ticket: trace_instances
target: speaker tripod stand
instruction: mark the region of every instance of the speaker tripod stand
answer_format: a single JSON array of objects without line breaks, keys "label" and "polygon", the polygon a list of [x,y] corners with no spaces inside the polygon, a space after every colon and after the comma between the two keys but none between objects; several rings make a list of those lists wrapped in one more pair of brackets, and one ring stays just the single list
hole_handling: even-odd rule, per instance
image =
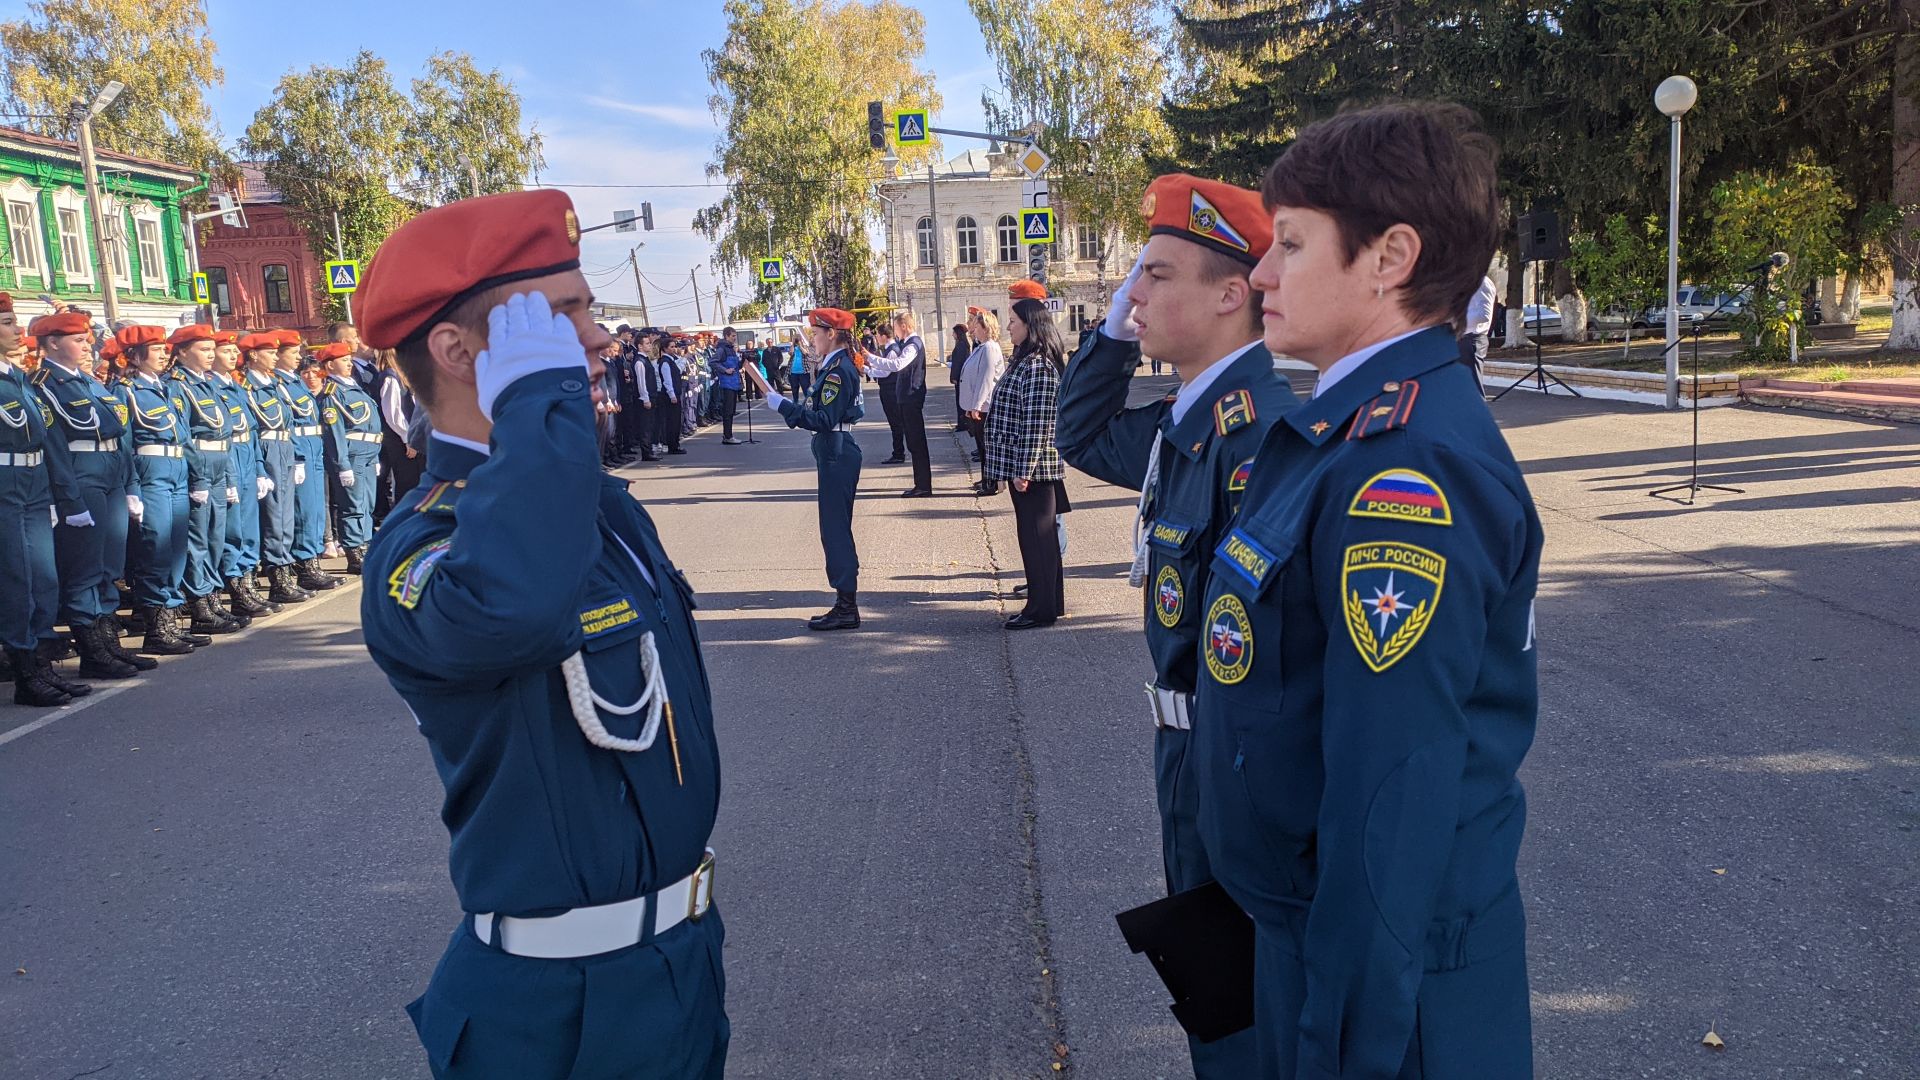
[{"label": "speaker tripod stand", "polygon": [[[1691,365],[1692,383],[1691,403],[1692,421],[1690,474],[1688,482],[1660,488],[1647,492],[1650,496],[1690,506],[1694,505],[1699,492],[1709,491],[1744,495],[1744,489],[1701,483],[1699,479],[1699,411],[1700,337],[1706,322],[1726,307],[1733,299],[1735,294],[1730,293],[1721,299],[1712,312],[1705,316],[1695,316],[1692,322],[1693,353]],[[1768,264],[1754,284],[1752,295],[1757,302],[1763,295],[1774,264]],[[1672,492],[1687,492],[1686,498],[1673,498]],[[1677,349],[1680,342],[1676,339],[1667,349]],[[1786,256],[1780,256],[1782,266]],[[1661,355],[1664,361],[1666,349]]]},{"label": "speaker tripod stand", "polygon": [[1532,369],[1491,399],[1496,402],[1514,390],[1531,382],[1538,392],[1545,394],[1550,392],[1549,382],[1560,387],[1576,398],[1581,397],[1579,392],[1545,369],[1543,361],[1543,350],[1541,342],[1545,308],[1543,291],[1544,287],[1544,264],[1535,264],[1541,266],[1541,272],[1536,273],[1535,329],[1532,335],[1535,354],[1535,363]]}]

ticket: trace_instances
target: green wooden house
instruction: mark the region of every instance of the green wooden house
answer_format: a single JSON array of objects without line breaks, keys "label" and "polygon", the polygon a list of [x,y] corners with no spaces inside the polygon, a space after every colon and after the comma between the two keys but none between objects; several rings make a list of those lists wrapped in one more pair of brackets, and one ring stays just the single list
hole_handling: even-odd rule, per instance
[{"label": "green wooden house", "polygon": [[182,197],[202,189],[201,177],[179,165],[102,151],[97,157],[107,243],[93,235],[78,144],[0,126],[0,208],[4,208],[4,231],[0,233],[0,290],[14,295],[17,310],[30,317],[51,309],[39,296],[45,293],[104,318],[102,256],[112,259],[111,269],[121,320],[172,326],[190,319],[194,311],[191,270],[181,208]]}]

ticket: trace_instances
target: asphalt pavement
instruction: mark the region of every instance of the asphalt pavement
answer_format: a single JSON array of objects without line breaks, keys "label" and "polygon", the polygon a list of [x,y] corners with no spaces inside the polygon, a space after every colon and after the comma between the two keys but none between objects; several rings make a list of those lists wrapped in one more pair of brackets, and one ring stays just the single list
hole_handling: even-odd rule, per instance
[{"label": "asphalt pavement", "polygon": [[[1920,560],[1920,427],[1733,407],[1702,413],[1702,480],[1744,489],[1681,505],[1646,493],[1686,478],[1688,418],[1638,406],[1513,394],[1494,408],[1527,471],[1549,536],[1539,609],[1543,699],[1538,741],[1525,769],[1532,818],[1520,869],[1528,905],[1540,1078],[1920,1078]],[[929,409],[938,499],[899,500],[910,472],[888,465],[884,423],[859,425],[867,463],[855,519],[863,563],[861,631],[813,636],[802,621],[827,606],[805,436],[755,418],[755,445],[724,447],[710,428],[668,465],[623,469],[698,591],[725,766],[716,893],[726,916],[733,1077],[1175,1077],[1186,1075],[1184,1045],[1147,963],[1127,953],[1111,917],[1160,893],[1139,594],[1125,584],[1134,493],[1073,478],[1066,619],[1050,631],[1004,632],[1020,567],[1006,496],[978,500],[947,395]],[[343,590],[55,713],[0,708],[0,1078],[414,1078],[428,1075],[402,1006],[421,991],[457,917],[426,746],[360,645],[356,589]],[[1170,379],[1140,379],[1139,398],[1166,392]]]}]

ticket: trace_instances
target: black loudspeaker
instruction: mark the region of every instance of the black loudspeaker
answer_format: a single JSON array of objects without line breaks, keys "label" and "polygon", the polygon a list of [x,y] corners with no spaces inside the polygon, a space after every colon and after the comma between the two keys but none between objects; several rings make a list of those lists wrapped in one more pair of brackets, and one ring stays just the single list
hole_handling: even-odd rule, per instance
[{"label": "black loudspeaker", "polygon": [[1568,241],[1557,212],[1550,210],[1535,210],[1520,217],[1519,230],[1520,262],[1525,263],[1560,260],[1569,257]]}]

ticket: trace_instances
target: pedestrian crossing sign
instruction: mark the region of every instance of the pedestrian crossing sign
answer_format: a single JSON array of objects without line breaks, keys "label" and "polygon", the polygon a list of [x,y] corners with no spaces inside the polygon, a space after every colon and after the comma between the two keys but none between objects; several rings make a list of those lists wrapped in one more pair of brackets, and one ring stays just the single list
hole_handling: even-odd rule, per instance
[{"label": "pedestrian crossing sign", "polygon": [[211,303],[208,274],[196,271],[193,275],[193,294],[195,302],[201,304]]},{"label": "pedestrian crossing sign", "polygon": [[328,292],[332,294],[349,294],[356,291],[360,267],[356,260],[326,261],[325,268]]},{"label": "pedestrian crossing sign", "polygon": [[923,144],[929,141],[929,114],[925,109],[915,111],[902,111],[896,114],[896,143],[900,145],[912,145]]},{"label": "pedestrian crossing sign", "polygon": [[1054,211],[1050,208],[1024,208],[1020,212],[1021,243],[1025,245],[1049,245],[1056,241]]},{"label": "pedestrian crossing sign", "polygon": [[784,282],[784,266],[782,258],[763,258],[759,260],[760,266],[760,281],[764,283],[776,284]]}]

